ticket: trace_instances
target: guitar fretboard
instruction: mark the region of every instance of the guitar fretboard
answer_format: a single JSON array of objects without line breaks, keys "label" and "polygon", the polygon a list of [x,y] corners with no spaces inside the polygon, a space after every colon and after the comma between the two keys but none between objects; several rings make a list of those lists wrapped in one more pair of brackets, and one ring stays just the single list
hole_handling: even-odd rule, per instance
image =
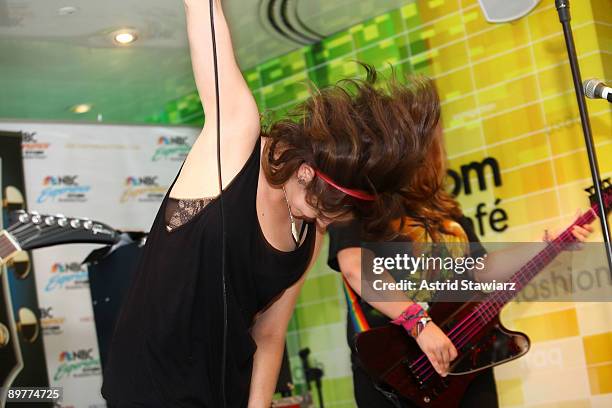
[{"label": "guitar fretboard", "polygon": [[573,226],[589,224],[594,221],[596,214],[593,208],[584,214],[554,240],[552,241],[540,252],[515,273],[508,281],[515,283],[515,291],[495,291],[489,294],[484,302],[477,308],[477,312],[486,324],[499,313],[503,306],[513,299],[537,274],[552,262],[552,260],[569,246],[576,242],[576,238],[571,233]]},{"label": "guitar fretboard", "polygon": [[6,260],[19,249],[6,233],[7,232],[0,231],[0,263]]}]

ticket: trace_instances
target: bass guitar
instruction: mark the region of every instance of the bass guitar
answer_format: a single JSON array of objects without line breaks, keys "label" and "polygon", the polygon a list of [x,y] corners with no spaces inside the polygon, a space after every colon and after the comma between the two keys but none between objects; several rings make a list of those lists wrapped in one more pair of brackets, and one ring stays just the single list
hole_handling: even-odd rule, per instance
[{"label": "bass guitar", "polygon": [[[362,365],[376,383],[392,392],[409,400],[419,407],[452,408],[458,406],[465,391],[478,372],[486,368],[502,364],[520,357],[528,351],[530,344],[529,338],[523,333],[511,331],[504,327],[499,319],[500,310],[545,267],[559,254],[577,241],[570,232],[574,225],[582,226],[593,222],[598,215],[598,205],[594,205],[567,229],[515,273],[508,281],[513,283],[517,291],[496,291],[476,295],[471,301],[464,303],[440,302],[433,304],[428,312],[433,321],[442,329],[456,347],[458,355],[451,365],[449,376],[440,377],[414,339],[406,334],[401,326],[389,325],[358,333],[355,340],[356,351]],[[606,212],[612,204],[612,188],[606,179],[607,187],[603,190]]]}]

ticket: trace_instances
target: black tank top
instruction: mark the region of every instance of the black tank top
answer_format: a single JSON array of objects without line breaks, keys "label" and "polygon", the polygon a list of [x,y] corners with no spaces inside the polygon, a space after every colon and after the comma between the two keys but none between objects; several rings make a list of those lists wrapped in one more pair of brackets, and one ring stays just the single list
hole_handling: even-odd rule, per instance
[{"label": "black tank top", "polygon": [[[162,202],[153,224],[117,321],[104,372],[102,395],[111,403],[128,401],[148,405],[180,407],[221,407],[221,372],[223,340],[223,301],[221,273],[221,223],[219,199],[215,198],[190,220],[171,231],[166,230],[165,208],[177,175]],[[292,252],[279,251],[267,242],[259,225],[256,209],[256,196],[260,165],[260,139],[251,155],[240,171],[225,189],[223,194],[227,239],[226,271],[228,306],[228,326],[226,394],[228,408],[247,406],[254,353],[257,346],[249,333],[255,316],[302,276],[313,254],[315,235],[314,225],[309,225],[307,235],[301,246]]]}]

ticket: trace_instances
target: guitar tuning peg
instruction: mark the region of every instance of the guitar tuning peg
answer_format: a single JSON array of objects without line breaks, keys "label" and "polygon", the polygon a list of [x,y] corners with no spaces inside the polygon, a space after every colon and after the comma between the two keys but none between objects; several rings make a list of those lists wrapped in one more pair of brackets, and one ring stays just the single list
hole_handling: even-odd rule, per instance
[{"label": "guitar tuning peg", "polygon": [[27,223],[30,219],[30,215],[25,211],[19,215],[18,218],[19,222],[23,223]]},{"label": "guitar tuning peg", "polygon": [[47,216],[44,220],[45,224],[48,226],[50,226],[54,224],[55,222],[55,217],[51,216]]},{"label": "guitar tuning peg", "polygon": [[83,223],[83,227],[87,230],[88,230],[92,229],[93,225],[93,221],[89,220],[90,219],[85,219]]},{"label": "guitar tuning peg", "polygon": [[80,228],[81,224],[81,221],[77,219],[74,219],[70,221],[70,226],[75,229]]}]

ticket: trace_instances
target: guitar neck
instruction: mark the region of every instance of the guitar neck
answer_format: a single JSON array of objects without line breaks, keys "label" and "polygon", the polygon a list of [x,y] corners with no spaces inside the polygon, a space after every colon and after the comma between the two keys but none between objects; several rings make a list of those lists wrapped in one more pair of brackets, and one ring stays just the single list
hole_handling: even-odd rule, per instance
[{"label": "guitar neck", "polygon": [[502,308],[516,296],[534,277],[554,260],[559,254],[576,241],[576,239],[571,232],[572,228],[576,225],[581,225],[590,224],[596,217],[596,213],[592,210],[585,213],[580,217],[568,228],[542,250],[515,273],[511,277],[507,282],[514,283],[515,290],[511,291],[502,291],[500,290],[490,293],[477,309],[482,319],[487,323],[498,315]]},{"label": "guitar neck", "polygon": [[8,261],[14,254],[20,250],[19,246],[6,231],[0,231],[0,265]]}]

